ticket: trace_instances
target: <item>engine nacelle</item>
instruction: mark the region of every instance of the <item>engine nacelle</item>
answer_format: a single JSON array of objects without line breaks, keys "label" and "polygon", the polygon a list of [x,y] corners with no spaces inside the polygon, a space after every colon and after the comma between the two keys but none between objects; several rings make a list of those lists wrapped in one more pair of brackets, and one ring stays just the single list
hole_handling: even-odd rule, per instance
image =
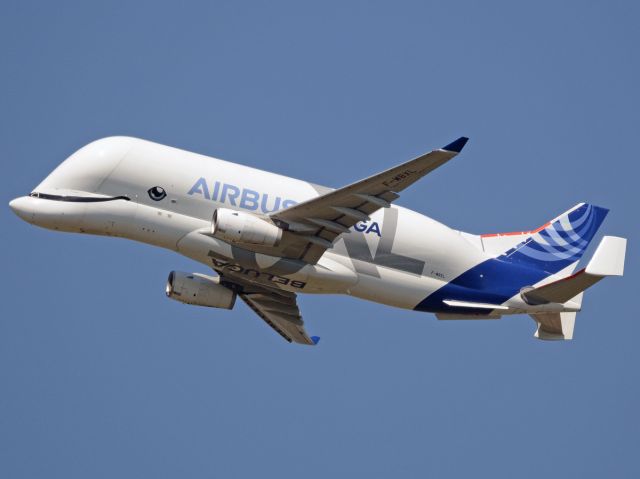
[{"label": "engine nacelle", "polygon": [[261,218],[251,214],[224,208],[219,208],[214,211],[212,222],[212,235],[217,238],[227,242],[269,246],[276,246],[279,242],[282,236],[282,230],[275,225]]},{"label": "engine nacelle", "polygon": [[166,295],[170,298],[188,304],[227,309],[232,309],[236,299],[236,293],[219,283],[221,278],[194,273],[190,274],[184,272],[172,271],[169,275],[166,286]]}]

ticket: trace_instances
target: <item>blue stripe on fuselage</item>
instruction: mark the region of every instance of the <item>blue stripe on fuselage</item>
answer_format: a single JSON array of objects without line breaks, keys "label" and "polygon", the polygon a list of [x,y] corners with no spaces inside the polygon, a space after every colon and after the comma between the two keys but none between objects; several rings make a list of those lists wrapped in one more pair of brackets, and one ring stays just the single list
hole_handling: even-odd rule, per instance
[{"label": "blue stripe on fuselage", "polygon": [[500,305],[515,295],[525,286],[532,286],[546,277],[560,271],[581,258],[607,214],[608,209],[584,203],[568,213],[564,214],[551,224],[528,237],[523,241],[496,258],[489,259],[468,270],[423,300],[415,309],[421,311],[478,314],[488,314],[487,310],[459,308],[447,306],[442,300],[455,300]]},{"label": "blue stripe on fuselage", "polygon": [[468,270],[430,295],[417,305],[414,309],[419,311],[446,313],[488,314],[486,309],[457,308],[446,305],[442,302],[447,299],[501,305],[520,291],[523,287],[533,285],[551,274],[545,271],[521,266],[517,264],[504,262],[498,259],[489,259]]}]

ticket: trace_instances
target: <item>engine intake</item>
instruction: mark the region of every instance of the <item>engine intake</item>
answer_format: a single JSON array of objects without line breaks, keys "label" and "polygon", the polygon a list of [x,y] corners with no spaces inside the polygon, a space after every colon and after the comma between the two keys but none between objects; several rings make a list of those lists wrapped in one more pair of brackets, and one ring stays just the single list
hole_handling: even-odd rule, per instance
[{"label": "engine intake", "polygon": [[275,225],[257,216],[251,214],[224,208],[219,208],[214,211],[212,222],[212,235],[217,238],[227,242],[269,246],[277,246],[282,236],[282,230]]},{"label": "engine intake", "polygon": [[183,303],[195,305],[227,309],[232,309],[235,303],[236,297],[236,293],[221,284],[219,277],[214,277],[196,273],[189,274],[184,272],[172,271],[169,275],[166,286],[166,295],[170,298]]}]

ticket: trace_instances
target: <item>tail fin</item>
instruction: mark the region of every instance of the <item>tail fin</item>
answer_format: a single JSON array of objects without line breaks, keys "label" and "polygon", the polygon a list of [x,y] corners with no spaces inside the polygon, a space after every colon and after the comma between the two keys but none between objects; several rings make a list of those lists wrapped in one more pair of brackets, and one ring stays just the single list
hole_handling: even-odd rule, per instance
[{"label": "tail fin", "polygon": [[554,274],[577,262],[581,258],[609,210],[585,203],[581,203],[534,231],[481,235],[484,250],[496,253],[503,251],[498,258],[503,261]]}]

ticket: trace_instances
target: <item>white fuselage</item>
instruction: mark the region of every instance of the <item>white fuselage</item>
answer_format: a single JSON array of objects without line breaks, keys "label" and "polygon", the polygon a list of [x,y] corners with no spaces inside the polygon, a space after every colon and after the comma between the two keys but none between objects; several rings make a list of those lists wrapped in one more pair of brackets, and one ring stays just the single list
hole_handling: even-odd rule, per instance
[{"label": "white fuselage", "polygon": [[[211,267],[293,292],[346,294],[398,307],[412,309],[432,293],[474,266],[493,256],[483,250],[479,237],[456,231],[419,213],[397,206],[380,210],[371,216],[371,220],[357,225],[347,234],[343,234],[315,265],[287,260],[227,243],[209,235],[213,212],[221,207],[261,214],[267,214],[318,196],[331,189],[287,177],[134,138],[114,137],[93,142],[72,155],[34,189],[32,196],[15,199],[11,206],[24,219],[36,225],[56,230],[122,237],[170,249]],[[530,308],[517,295],[509,300],[510,313]],[[82,197],[83,201],[50,200],[52,199]],[[148,191],[155,187],[155,197]]]}]

